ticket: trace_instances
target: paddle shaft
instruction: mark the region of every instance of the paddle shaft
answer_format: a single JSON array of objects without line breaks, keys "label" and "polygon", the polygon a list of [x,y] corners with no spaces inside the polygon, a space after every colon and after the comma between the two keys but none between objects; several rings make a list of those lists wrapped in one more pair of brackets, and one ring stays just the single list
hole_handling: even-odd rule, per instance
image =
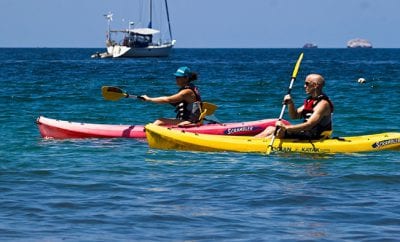
[{"label": "paddle shaft", "polygon": [[137,99],[144,100],[144,98],[142,96],[134,95],[126,93],[126,97],[124,98],[128,98]]},{"label": "paddle shaft", "polygon": [[[294,69],[292,75],[290,83],[287,94],[288,95],[290,94],[295,80],[297,76],[298,71],[300,66],[300,64],[303,58],[303,53],[301,53],[297,61]],[[267,150],[267,154],[271,154],[270,153],[273,147],[273,143],[274,143],[276,137],[276,133],[278,129],[278,127],[275,127],[275,131],[274,132]],[[278,121],[281,121],[283,117],[286,107],[287,106],[286,103],[283,103],[283,104],[280,115],[279,116]]]},{"label": "paddle shaft", "polygon": [[128,98],[139,99],[143,100],[145,99],[141,96],[130,94],[129,94],[120,88],[119,87],[111,86],[103,86],[102,89],[102,93],[103,97],[107,100],[115,101],[120,99],[123,98]]},{"label": "paddle shaft", "polygon": [[[284,103],[281,110],[278,120],[279,121],[281,121],[283,117],[285,109],[287,105],[288,104]],[[289,88],[288,89],[287,95],[291,94],[291,92],[294,82],[296,78],[297,77],[292,77]]]}]

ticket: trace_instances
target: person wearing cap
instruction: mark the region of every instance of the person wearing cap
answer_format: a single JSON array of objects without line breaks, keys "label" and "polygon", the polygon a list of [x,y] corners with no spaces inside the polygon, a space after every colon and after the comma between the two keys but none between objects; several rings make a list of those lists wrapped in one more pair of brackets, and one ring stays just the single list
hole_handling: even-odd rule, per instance
[{"label": "person wearing cap", "polygon": [[184,66],[179,68],[178,68],[174,75],[176,79],[176,84],[180,87],[177,93],[170,96],[150,97],[146,95],[141,96],[144,101],[162,104],[166,103],[171,104],[176,108],[175,112],[177,113],[176,118],[160,118],[155,121],[154,124],[159,125],[181,125],[194,124],[198,122],[200,117],[201,111],[201,97],[198,88],[191,82],[197,80],[197,73],[191,71],[189,67]]},{"label": "person wearing cap", "polygon": [[332,130],[332,114],[334,109],[333,104],[327,95],[323,94],[323,87],[325,84],[324,78],[318,74],[310,74],[306,77],[304,85],[305,91],[308,96],[303,105],[296,109],[292,98],[290,94],[286,95],[283,101],[288,107],[289,114],[292,119],[298,119],[303,118],[303,122],[299,124],[285,125],[280,121],[277,122],[275,128],[274,126],[268,127],[262,132],[255,136],[260,137],[271,137],[275,134],[279,138],[311,139],[318,139],[331,136]]}]

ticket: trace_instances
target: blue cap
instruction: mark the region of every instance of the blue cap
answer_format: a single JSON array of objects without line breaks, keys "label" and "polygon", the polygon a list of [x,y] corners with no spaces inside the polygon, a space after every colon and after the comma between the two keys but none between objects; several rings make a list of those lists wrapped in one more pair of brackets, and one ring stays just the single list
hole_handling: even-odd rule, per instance
[{"label": "blue cap", "polygon": [[190,77],[192,73],[191,72],[190,68],[186,67],[188,66],[184,66],[179,68],[178,68],[176,72],[173,74],[177,77]]}]

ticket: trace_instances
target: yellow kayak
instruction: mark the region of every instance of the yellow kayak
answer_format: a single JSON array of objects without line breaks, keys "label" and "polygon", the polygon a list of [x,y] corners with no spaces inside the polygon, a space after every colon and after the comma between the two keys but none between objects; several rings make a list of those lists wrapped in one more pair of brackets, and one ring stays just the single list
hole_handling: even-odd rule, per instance
[{"label": "yellow kayak", "polygon": [[[219,151],[242,152],[248,152],[265,153],[270,142],[270,139],[262,138],[258,138],[250,136],[238,136],[212,135],[192,133],[158,126],[153,124],[145,125],[146,135],[150,148],[163,149],[170,149],[198,151],[215,152]],[[319,153],[323,154],[330,153],[346,153],[365,152],[385,150],[391,149],[400,150],[400,132],[389,132],[376,134],[350,137],[333,138],[318,140],[275,139],[272,151],[286,152],[309,153]]]}]

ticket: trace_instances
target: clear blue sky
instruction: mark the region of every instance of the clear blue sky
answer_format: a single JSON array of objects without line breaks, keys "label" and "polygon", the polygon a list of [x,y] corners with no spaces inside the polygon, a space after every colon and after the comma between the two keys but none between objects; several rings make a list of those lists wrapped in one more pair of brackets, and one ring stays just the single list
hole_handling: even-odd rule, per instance
[{"label": "clear blue sky", "polygon": [[[248,48],[291,48],[302,47],[305,42],[312,42],[323,48],[337,48],[345,47],[347,40],[358,37],[367,39],[377,48],[400,48],[400,0],[169,0],[169,5],[173,34],[177,42],[176,47],[183,48],[243,47]],[[114,20],[111,25],[120,26],[130,20],[134,20],[139,0],[0,0],[1,13],[0,18],[0,47],[104,47],[107,24],[103,14],[110,11],[114,13]]]}]

